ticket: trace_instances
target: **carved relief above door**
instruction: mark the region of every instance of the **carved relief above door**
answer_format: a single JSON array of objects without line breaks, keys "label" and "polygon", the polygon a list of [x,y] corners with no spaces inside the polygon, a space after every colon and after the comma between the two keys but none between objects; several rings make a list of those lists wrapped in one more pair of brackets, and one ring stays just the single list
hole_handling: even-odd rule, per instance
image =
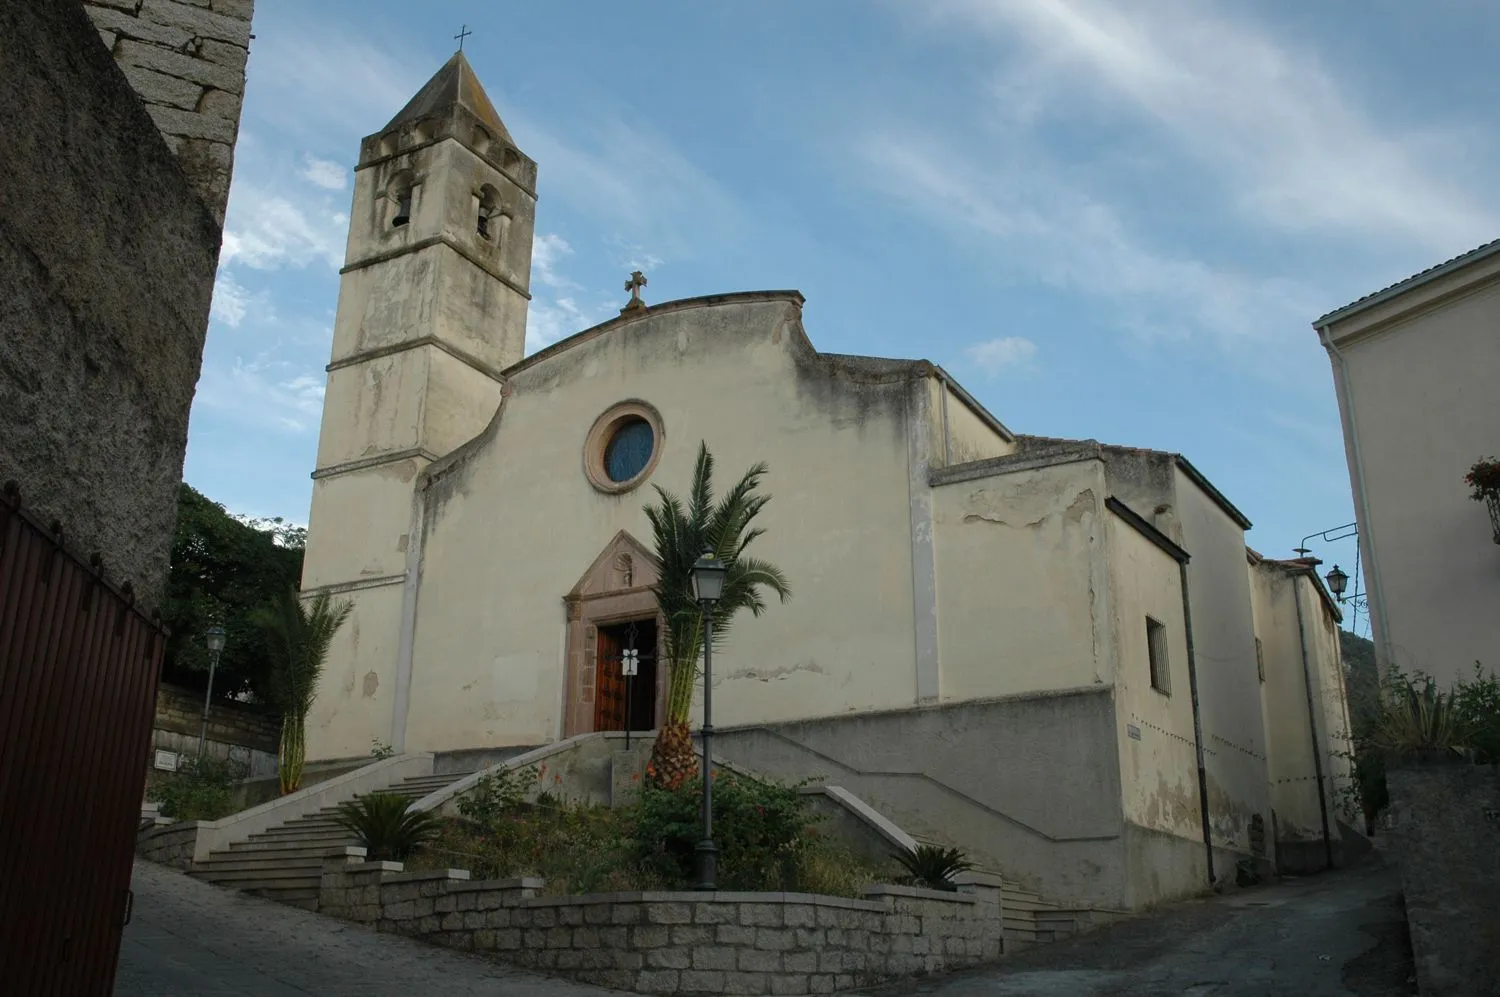
[{"label": "carved relief above door", "polygon": [[641,714],[662,715],[665,692],[661,671],[655,668],[660,634],[656,601],[651,589],[658,577],[656,558],[626,531],[621,531],[606,545],[564,600],[567,612],[566,688],[563,723],[564,737],[604,729],[624,729],[624,718],[627,687],[620,672],[620,657],[629,633],[625,625],[636,621],[637,640],[650,640],[652,647],[639,647],[643,664],[633,682],[629,684],[631,727],[643,730]]}]

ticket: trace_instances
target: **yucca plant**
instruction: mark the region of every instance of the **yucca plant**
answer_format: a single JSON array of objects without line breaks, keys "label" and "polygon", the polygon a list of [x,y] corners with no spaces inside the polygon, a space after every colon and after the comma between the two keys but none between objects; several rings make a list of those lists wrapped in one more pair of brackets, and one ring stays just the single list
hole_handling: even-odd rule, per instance
[{"label": "yucca plant", "polygon": [[923,843],[908,851],[897,853],[896,859],[907,871],[906,879],[909,885],[939,890],[957,890],[952,878],[962,872],[972,869],[973,865],[959,848],[945,847]]},{"label": "yucca plant", "polygon": [[433,840],[440,832],[441,820],[434,812],[409,810],[410,799],[394,793],[375,792],[341,804],[335,819],[339,825],[349,831],[366,850],[368,860],[404,860],[417,848]]},{"label": "yucca plant", "polygon": [[644,510],[652,526],[660,572],[654,591],[664,623],[663,648],[668,671],[667,709],[655,743],[649,771],[655,783],[673,789],[697,772],[696,754],[688,728],[688,716],[700,667],[704,627],[703,612],[693,595],[692,569],[700,555],[709,550],[727,567],[722,596],[714,606],[712,622],[715,650],[728,635],[733,618],[743,609],[758,617],[766,608],[763,591],[773,592],[785,603],[791,591],[781,571],[771,563],[745,555],[747,547],[765,531],[751,526],[771,496],[758,493],[760,481],[767,471],[765,463],[756,464],[716,503],[712,483],[714,460],[705,443],[700,443],[688,502],[656,486],[660,503]]},{"label": "yucca plant", "polygon": [[254,614],[254,622],[264,631],[271,660],[268,697],[282,715],[282,731],[278,749],[278,772],[281,794],[291,793],[299,788],[305,761],[305,725],[333,637],[350,615],[353,606],[347,601],[334,605],[327,592],[320,593],[305,605],[296,591],[288,589],[280,594],[271,604]]}]

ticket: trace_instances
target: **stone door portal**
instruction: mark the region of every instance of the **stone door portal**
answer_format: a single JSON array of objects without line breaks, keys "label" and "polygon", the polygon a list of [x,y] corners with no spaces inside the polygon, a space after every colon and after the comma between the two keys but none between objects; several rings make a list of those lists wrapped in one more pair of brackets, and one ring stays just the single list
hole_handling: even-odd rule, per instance
[{"label": "stone door portal", "polygon": [[[658,572],[654,556],[623,530],[607,544],[564,599],[567,617],[565,693],[562,722],[564,737],[602,730],[624,731],[628,723],[633,730],[651,730],[664,709],[665,686],[661,669],[657,667],[661,629],[653,587]],[[621,654],[630,644],[632,629],[639,660],[637,675],[627,683],[621,669]]]}]

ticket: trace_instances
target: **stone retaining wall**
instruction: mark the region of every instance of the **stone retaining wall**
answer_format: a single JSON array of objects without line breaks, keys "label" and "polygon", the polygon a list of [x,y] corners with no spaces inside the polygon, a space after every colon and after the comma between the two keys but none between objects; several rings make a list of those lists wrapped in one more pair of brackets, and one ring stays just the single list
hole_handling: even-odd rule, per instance
[{"label": "stone retaining wall", "polygon": [[187,871],[192,865],[198,832],[198,821],[178,821],[170,823],[148,827],[138,832],[136,843],[136,854],[140,857],[156,863]]},{"label": "stone retaining wall", "polygon": [[922,973],[951,970],[998,959],[1002,951],[1000,890],[986,885],[966,886],[957,894],[886,885],[872,888],[859,900],[805,894],[660,892],[599,894],[568,897],[541,896],[542,879],[470,881],[467,870],[407,873],[399,863],[364,861],[364,849],[346,847],[324,860],[319,912],[457,949],[487,954],[500,961],[618,989],[661,995],[796,995],[826,993]]}]

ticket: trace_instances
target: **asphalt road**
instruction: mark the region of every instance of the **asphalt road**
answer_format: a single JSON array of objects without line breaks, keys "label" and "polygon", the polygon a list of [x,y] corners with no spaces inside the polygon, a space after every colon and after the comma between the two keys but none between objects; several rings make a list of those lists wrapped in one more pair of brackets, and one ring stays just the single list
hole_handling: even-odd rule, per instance
[{"label": "asphalt road", "polygon": [[1064,942],[1039,946],[1014,954],[995,967],[863,991],[881,997],[921,994],[936,997],[1125,997],[1167,995],[1219,997],[1411,997],[1416,991],[1398,875],[1377,857],[1361,867],[1239,891],[1128,920]]}]

